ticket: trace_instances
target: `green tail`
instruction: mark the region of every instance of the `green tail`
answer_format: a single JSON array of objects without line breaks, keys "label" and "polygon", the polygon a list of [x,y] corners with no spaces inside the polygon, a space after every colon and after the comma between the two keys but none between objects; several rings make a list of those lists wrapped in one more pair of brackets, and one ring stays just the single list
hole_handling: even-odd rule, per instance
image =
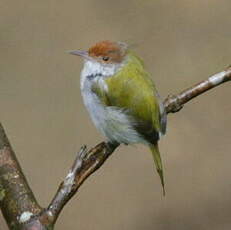
[{"label": "green tail", "polygon": [[165,197],[165,186],[164,182],[163,169],[162,162],[158,146],[158,143],[155,144],[151,145],[150,144],[150,149],[152,153],[154,160],[157,172],[158,172],[161,182],[163,190],[163,194]]}]

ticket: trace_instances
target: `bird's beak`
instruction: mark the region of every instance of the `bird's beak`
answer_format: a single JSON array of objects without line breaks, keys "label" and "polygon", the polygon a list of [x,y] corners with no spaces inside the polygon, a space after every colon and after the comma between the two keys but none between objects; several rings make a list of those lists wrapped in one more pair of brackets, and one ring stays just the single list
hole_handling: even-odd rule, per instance
[{"label": "bird's beak", "polygon": [[88,52],[86,51],[76,50],[72,50],[74,51],[68,51],[69,54],[76,55],[84,58],[87,59],[89,58]]}]

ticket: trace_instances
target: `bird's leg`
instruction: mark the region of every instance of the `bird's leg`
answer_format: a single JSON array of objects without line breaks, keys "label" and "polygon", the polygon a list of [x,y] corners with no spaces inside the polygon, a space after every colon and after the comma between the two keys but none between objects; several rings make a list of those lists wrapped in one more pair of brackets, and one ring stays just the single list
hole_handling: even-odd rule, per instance
[{"label": "bird's leg", "polygon": [[110,150],[113,149],[114,150],[116,148],[120,145],[118,142],[114,141],[106,141],[106,145]]}]

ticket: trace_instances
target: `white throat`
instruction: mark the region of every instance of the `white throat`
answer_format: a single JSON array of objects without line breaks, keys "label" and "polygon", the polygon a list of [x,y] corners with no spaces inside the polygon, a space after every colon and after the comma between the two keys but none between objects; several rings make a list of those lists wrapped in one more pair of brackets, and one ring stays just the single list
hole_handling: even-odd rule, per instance
[{"label": "white throat", "polygon": [[90,81],[94,79],[94,77],[99,77],[103,79],[107,77],[113,76],[115,74],[119,71],[124,64],[125,63],[113,64],[103,64],[95,61],[89,60],[85,60],[84,62],[84,66],[81,73],[81,87],[82,91],[85,87],[85,83],[89,80]]}]

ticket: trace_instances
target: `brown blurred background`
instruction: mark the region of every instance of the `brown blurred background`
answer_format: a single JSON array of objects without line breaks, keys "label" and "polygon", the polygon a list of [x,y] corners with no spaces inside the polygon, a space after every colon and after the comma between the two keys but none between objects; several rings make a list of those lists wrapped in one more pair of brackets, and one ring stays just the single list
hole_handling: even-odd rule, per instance
[{"label": "brown blurred background", "polygon": [[[79,87],[79,75],[82,65],[78,58],[67,54],[65,50],[86,48],[98,41],[106,39],[123,41],[134,45],[134,49],[145,61],[162,96],[177,92],[221,70],[231,63],[231,0],[175,0],[140,0],[116,1],[106,0],[34,1],[13,1],[1,0],[0,5],[0,70],[0,119],[6,130],[30,184],[41,205],[46,206],[53,196],[59,183],[65,175],[81,145],[93,146],[103,139],[92,124],[82,103]],[[66,207],[57,223],[56,230],[105,230],[151,230],[195,230],[229,230],[231,226],[231,181],[230,176],[231,146],[230,137],[231,123],[230,84],[228,83],[201,96],[185,106],[182,111],[168,117],[168,133],[162,140],[160,146],[165,167],[167,196],[163,198],[160,183],[157,175],[154,171],[151,155],[144,146],[131,147],[121,146],[105,165],[84,184],[77,195]],[[6,226],[3,219],[0,219],[0,229],[5,230]]]}]

